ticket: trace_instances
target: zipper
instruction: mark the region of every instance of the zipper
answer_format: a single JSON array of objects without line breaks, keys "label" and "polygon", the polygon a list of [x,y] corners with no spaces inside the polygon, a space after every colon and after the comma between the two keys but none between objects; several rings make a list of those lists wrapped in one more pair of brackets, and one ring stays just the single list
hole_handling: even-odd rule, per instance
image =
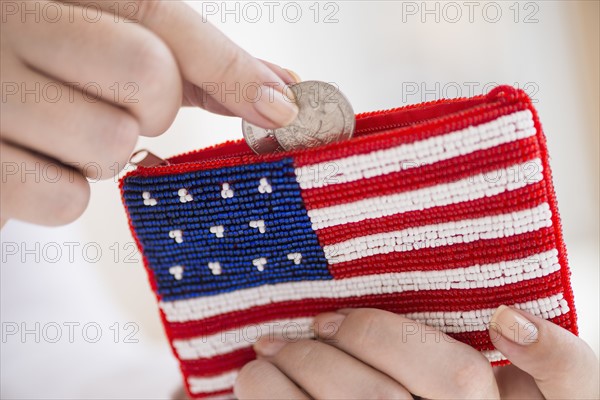
[{"label": "zipper", "polygon": [[134,152],[130,157],[128,163],[134,166],[147,167],[152,167],[164,165],[170,165],[169,161],[162,158],[153,153],[146,149],[141,149]]},{"label": "zipper", "polygon": [[[130,164],[137,167],[150,168],[164,166],[169,166],[181,164],[185,164],[185,162],[179,163],[171,163],[168,159],[164,159],[146,149],[141,149],[133,153],[128,162]],[[247,155],[252,155],[256,154],[249,150],[250,151],[239,152],[228,154],[223,156],[211,157],[210,159],[195,161],[192,163],[201,164],[216,160],[222,160]],[[171,158],[178,158],[198,153],[204,149],[195,150],[174,156]]]},{"label": "zipper", "polygon": [[[147,168],[192,163],[201,165],[219,160],[223,160],[243,156],[256,156],[249,147],[246,151],[239,151],[220,156],[213,156],[208,159],[179,162],[171,162],[156,155],[145,149],[137,150],[130,158],[129,163],[135,166]],[[466,113],[475,107],[491,105],[485,101],[477,105],[477,100],[484,100],[484,98],[492,99],[492,91],[486,95],[482,95],[469,98],[465,97],[452,99],[441,99],[423,103],[409,105],[390,109],[378,110],[356,114],[356,120],[382,115],[414,109],[415,110],[423,109],[424,107],[468,101],[474,101],[474,105],[464,110],[452,113],[455,117]],[[358,129],[354,134],[381,132],[392,129],[415,125],[430,121],[436,118],[427,118],[422,120]],[[189,151],[172,157],[169,159],[176,159],[187,158],[196,154],[209,150],[210,148]],[[243,138],[233,143],[238,143],[243,142]]]}]

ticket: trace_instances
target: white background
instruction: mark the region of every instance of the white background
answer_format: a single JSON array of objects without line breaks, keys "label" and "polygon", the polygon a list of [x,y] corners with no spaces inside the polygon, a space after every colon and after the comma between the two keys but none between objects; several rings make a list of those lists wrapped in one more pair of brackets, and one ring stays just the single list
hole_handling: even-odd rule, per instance
[{"label": "white background", "polygon": [[[519,16],[512,1],[498,2],[484,10],[485,1],[475,8],[470,23],[467,6],[457,1],[462,17],[444,3],[437,3],[439,22],[434,14],[423,15],[422,2],[333,2],[333,6],[318,5],[320,13],[315,23],[314,2],[298,2],[303,15],[297,23],[288,22],[296,15],[289,7],[287,15],[282,12],[284,3],[278,3],[270,23],[267,6],[259,2],[263,15],[257,24],[243,19],[254,18],[256,9],[243,8],[244,3],[237,3],[239,23],[235,14],[215,14],[208,18],[253,55],[295,70],[304,80],[315,79],[337,83],[358,112],[389,108],[436,98],[474,95],[496,82],[522,86],[534,97],[547,136],[555,182],[572,271],[582,337],[598,352],[598,213],[597,128],[598,77],[591,61],[597,62],[597,52],[590,52],[585,14],[575,2],[554,2],[518,3]],[[12,221],[2,230],[1,319],[4,329],[14,325],[34,330],[36,321],[49,338],[55,337],[55,323],[62,327],[62,338],[55,344],[29,333],[23,343],[19,335],[6,337],[1,346],[1,398],[171,398],[180,387],[179,369],[163,335],[155,301],[137,254],[130,263],[126,257],[134,249],[115,180],[92,183],[92,197],[88,209],[78,221],[62,228],[45,228]],[[141,139],[138,145],[165,157],[241,136],[240,119],[215,116],[198,109],[183,109],[168,132],[158,139]],[[124,343],[128,321],[140,328],[133,336],[139,343]],[[69,342],[68,322],[80,323],[74,327],[73,343]],[[336,23],[324,23],[325,16],[334,10]],[[97,336],[94,326],[103,329],[98,343],[87,342]],[[17,255],[9,254],[7,246],[18,245]],[[406,88],[420,87],[417,94],[408,94]],[[119,336],[115,344],[115,323],[119,323]],[[418,7],[415,16],[402,12]],[[597,32],[598,16],[590,18]],[[74,246],[73,260],[69,260],[69,246]],[[87,337],[82,330],[85,323],[96,323],[88,326]],[[39,259],[23,250],[33,248]],[[63,255],[54,263],[57,247]],[[433,10],[437,4],[431,1],[426,7]],[[525,23],[526,15],[537,22]],[[190,3],[200,11],[200,2]],[[228,9],[236,7],[234,2],[228,2]],[[222,2],[215,3],[221,12]]]}]

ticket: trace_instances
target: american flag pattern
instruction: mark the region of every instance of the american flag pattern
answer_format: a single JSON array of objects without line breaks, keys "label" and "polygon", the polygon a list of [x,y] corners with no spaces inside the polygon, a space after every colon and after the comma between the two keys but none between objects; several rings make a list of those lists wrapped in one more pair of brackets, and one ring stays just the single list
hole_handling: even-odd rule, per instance
[{"label": "american flag pattern", "polygon": [[514,305],[578,333],[567,263],[549,169],[545,141],[537,115],[524,91],[500,86],[487,95],[469,99],[445,100],[391,110],[357,115],[356,137],[349,141],[303,151],[261,156],[252,155],[243,142],[233,142],[170,159],[170,165],[136,169],[120,181],[132,231],[140,248],[174,354],[178,357],[188,392],[194,398],[230,397],[237,371],[255,356],[251,346],[259,335],[282,333],[294,338],[310,336],[311,318],[318,313],[348,307],[375,307],[395,312],[439,329],[481,351],[494,364],[508,363],[491,343],[487,329],[491,315],[500,304]]}]

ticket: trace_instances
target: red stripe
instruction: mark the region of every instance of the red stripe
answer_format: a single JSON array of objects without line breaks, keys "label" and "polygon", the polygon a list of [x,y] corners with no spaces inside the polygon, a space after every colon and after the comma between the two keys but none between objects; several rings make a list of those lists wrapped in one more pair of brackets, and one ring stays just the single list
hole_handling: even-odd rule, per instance
[{"label": "red stripe", "polygon": [[365,235],[399,230],[411,227],[421,226],[481,217],[500,214],[532,208],[546,201],[546,185],[544,181],[511,191],[507,191],[492,197],[485,197],[476,200],[432,208],[401,213],[375,219],[367,219],[362,221],[324,228],[317,231],[317,235],[321,246],[330,245]]},{"label": "red stripe", "polygon": [[554,229],[550,227],[536,231],[503,238],[476,241],[432,248],[426,248],[404,252],[393,252],[386,254],[380,254],[328,266],[335,279],[340,279],[364,275],[371,273],[384,274],[382,273],[413,271],[427,271],[469,267],[476,264],[486,264],[529,257],[538,253],[554,249]]},{"label": "red stripe", "polygon": [[[312,189],[303,189],[302,194],[306,208],[313,209],[348,203],[368,198],[410,191],[456,181],[482,173],[489,172],[519,164],[540,157],[536,136],[501,145],[490,149],[483,150],[431,164],[418,167],[413,167],[409,164],[400,171],[371,178]],[[401,161],[414,164],[414,160],[398,160]],[[496,179],[496,175],[489,178]]]},{"label": "red stripe", "polygon": [[273,303],[218,315],[197,321],[171,324],[171,339],[186,339],[209,335],[267,321],[313,316],[320,313],[345,308],[372,307],[404,314],[413,312],[436,311],[465,311],[496,307],[502,304],[510,304],[524,302],[549,296],[561,292],[560,273],[554,273],[544,277],[492,288],[438,290],[418,291],[339,298],[328,298],[306,299]]},{"label": "red stripe", "polygon": [[256,358],[256,355],[252,347],[246,347],[235,351],[207,359],[189,360],[182,360],[181,364],[181,368],[186,376],[208,377],[225,373],[235,369],[237,369]]}]

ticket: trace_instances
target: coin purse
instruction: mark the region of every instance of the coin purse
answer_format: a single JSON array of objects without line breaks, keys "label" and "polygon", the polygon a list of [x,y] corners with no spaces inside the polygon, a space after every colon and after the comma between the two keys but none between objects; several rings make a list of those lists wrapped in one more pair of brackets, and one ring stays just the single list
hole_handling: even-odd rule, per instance
[{"label": "coin purse", "polygon": [[139,246],[172,351],[179,360],[187,391],[192,398],[230,397],[238,370],[256,357],[251,344],[261,335],[283,335],[289,340],[312,336],[311,319],[318,313],[345,308],[369,307],[391,311],[438,329],[482,352],[494,366],[509,363],[494,347],[487,329],[492,315],[500,304],[510,305],[555,323],[577,334],[576,318],[568,266],[542,127],[530,99],[523,91],[501,85],[486,95],[469,98],[443,100],[356,115],[356,132],[351,140],[299,151],[255,155],[242,140],[176,156],[154,166],[139,166],[122,178],[120,185],[133,236]]}]

